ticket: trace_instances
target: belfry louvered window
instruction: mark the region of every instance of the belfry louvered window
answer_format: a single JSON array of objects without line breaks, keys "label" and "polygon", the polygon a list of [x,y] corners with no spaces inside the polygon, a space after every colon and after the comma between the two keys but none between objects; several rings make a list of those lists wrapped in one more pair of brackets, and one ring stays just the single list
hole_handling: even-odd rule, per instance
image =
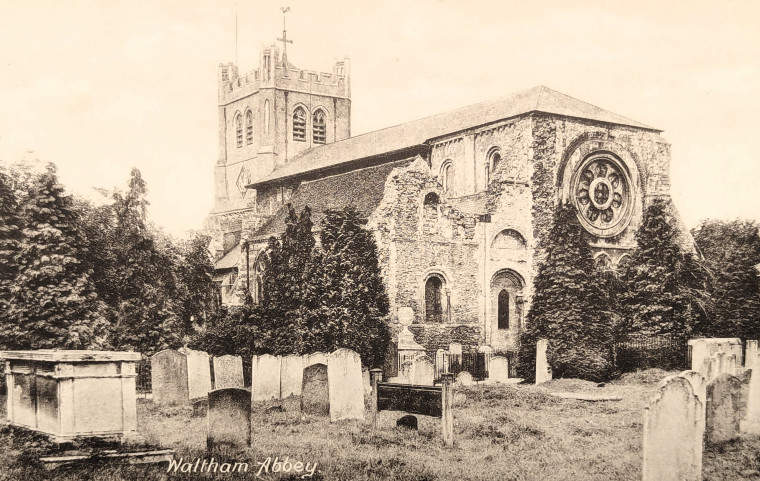
[{"label": "belfry louvered window", "polygon": [[246,144],[249,145],[253,143],[253,115],[250,110],[246,112]]},{"label": "belfry louvered window", "polygon": [[322,110],[317,110],[313,116],[313,142],[323,144],[326,142],[326,126],[325,115]]},{"label": "belfry louvered window", "polygon": [[236,144],[239,149],[243,146],[243,133],[242,116],[238,113],[235,118],[236,138]]},{"label": "belfry louvered window", "polygon": [[305,141],[306,137],[306,116],[305,112],[303,108],[299,107],[294,111],[293,118],[293,141]]}]

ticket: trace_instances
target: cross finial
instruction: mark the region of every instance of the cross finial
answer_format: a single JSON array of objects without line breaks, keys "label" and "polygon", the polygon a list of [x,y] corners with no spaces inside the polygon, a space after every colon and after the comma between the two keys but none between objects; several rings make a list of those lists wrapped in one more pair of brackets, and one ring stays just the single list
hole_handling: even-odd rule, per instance
[{"label": "cross finial", "polygon": [[285,64],[287,57],[287,44],[290,43],[292,44],[294,41],[287,39],[286,24],[286,14],[290,11],[290,7],[281,7],[281,11],[283,12],[283,33],[282,38],[278,38],[277,40],[283,42],[283,53],[282,60]]}]

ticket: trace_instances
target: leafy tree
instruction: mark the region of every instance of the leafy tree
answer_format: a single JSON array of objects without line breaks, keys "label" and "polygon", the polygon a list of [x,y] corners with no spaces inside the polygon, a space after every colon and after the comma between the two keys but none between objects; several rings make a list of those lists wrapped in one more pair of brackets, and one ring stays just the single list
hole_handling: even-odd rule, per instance
[{"label": "leafy tree", "polygon": [[363,220],[354,207],[347,207],[342,210],[326,212],[320,236],[321,248],[311,262],[305,288],[303,315],[301,317],[301,348],[302,353],[320,351],[330,352],[340,348],[349,348],[359,353],[364,365],[381,367],[390,338],[387,322],[389,302],[380,273],[376,243],[373,234],[363,227]]},{"label": "leafy tree", "polygon": [[739,337],[743,339],[756,339],[760,333],[760,276],[756,267],[760,262],[760,236],[758,222],[738,220],[731,221],[704,220],[692,233],[697,246],[704,258],[704,262],[713,274],[712,295],[715,305],[714,319],[699,334],[712,337]]},{"label": "leafy tree", "polygon": [[180,245],[180,257],[177,269],[178,291],[177,308],[179,316],[185,324],[185,330],[189,332],[192,328],[191,319],[195,319],[199,323],[206,323],[217,309],[217,300],[216,289],[213,283],[214,268],[209,251],[210,236],[196,232],[192,234],[191,238]]},{"label": "leafy tree", "polygon": [[622,312],[628,323],[629,330],[652,335],[666,334],[686,338],[705,329],[710,311],[710,297],[706,288],[709,275],[694,254],[683,249],[679,241],[679,235],[669,200],[655,199],[645,212],[641,226],[636,233],[637,247],[624,274],[624,279],[627,287],[621,301]]},{"label": "leafy tree", "polygon": [[43,173],[26,175],[18,180],[25,189],[22,213],[24,221],[23,236],[18,254],[19,265],[10,293],[4,328],[0,334],[0,343],[8,348],[27,349],[55,348],[78,349],[102,347],[105,343],[107,323],[102,315],[103,305],[98,301],[91,275],[92,267],[85,239],[80,230],[80,219],[71,197],[66,194],[62,185],[58,183],[55,166],[49,163]]},{"label": "leafy tree", "polygon": [[541,337],[549,340],[548,360],[556,377],[574,377],[596,381],[607,379],[613,374],[612,354],[613,329],[606,290],[595,268],[592,252],[586,241],[574,207],[560,204],[554,216],[552,228],[546,241],[546,260],[540,265],[534,284],[534,293],[530,309],[526,317],[526,328],[521,335],[518,370],[523,378],[534,379],[536,343]]}]

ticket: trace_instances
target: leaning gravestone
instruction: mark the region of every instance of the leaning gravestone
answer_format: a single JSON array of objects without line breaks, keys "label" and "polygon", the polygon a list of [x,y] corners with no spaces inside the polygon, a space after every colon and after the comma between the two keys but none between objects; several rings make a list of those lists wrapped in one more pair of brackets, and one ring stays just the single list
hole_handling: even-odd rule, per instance
[{"label": "leaning gravestone", "polygon": [[742,401],[741,397],[742,383],[738,378],[724,372],[707,384],[706,393],[706,419],[705,442],[711,444],[736,439],[739,435],[739,422],[745,416],[741,407]]},{"label": "leaning gravestone", "polygon": [[215,389],[234,388],[244,388],[243,369],[242,360],[241,356],[226,355],[215,357],[213,359],[215,385]]},{"label": "leaning gravestone", "polygon": [[340,349],[328,355],[328,375],[331,422],[349,419],[364,419],[364,399],[363,394],[360,357],[356,352],[346,349]]},{"label": "leaning gravestone", "polygon": [[704,406],[706,402],[706,382],[703,376],[699,372],[688,370],[680,373],[678,376],[686,379],[690,382],[695,393],[698,397]]},{"label": "leaning gravestone", "polygon": [[267,401],[280,399],[280,358],[275,356],[266,354],[253,356],[252,363],[252,380],[251,401],[256,402]]},{"label": "leaning gravestone", "polygon": [[509,371],[508,358],[500,356],[496,356],[491,358],[489,369],[489,379],[495,382],[500,383],[507,383],[509,378]]},{"label": "leaning gravestone", "polygon": [[243,449],[251,445],[251,404],[249,390],[238,388],[226,388],[212,391],[208,393],[208,415],[207,447],[209,450],[217,446],[223,445]]},{"label": "leaning gravestone", "polygon": [[433,363],[428,356],[424,355],[415,358],[412,363],[411,374],[411,384],[424,385],[433,385],[434,377],[434,367]]},{"label": "leaning gravestone", "polygon": [[304,358],[300,356],[290,355],[282,358],[280,375],[281,389],[280,398],[284,399],[288,397],[301,395],[303,376],[303,366]]},{"label": "leaning gravestone", "polygon": [[681,376],[670,376],[661,382],[657,392],[644,412],[642,481],[702,481],[702,438],[704,431],[704,410],[701,402],[695,394],[689,381]]},{"label": "leaning gravestone", "polygon": [[329,415],[330,407],[328,377],[328,372],[327,365],[319,363],[308,366],[303,371],[303,375],[301,401],[301,410],[303,414],[307,414],[321,416],[325,416]]},{"label": "leaning gravestone", "polygon": [[154,403],[185,403],[189,402],[188,383],[187,356],[175,350],[164,350],[154,354],[151,358],[151,376],[153,399]]},{"label": "leaning gravestone", "polygon": [[747,400],[746,413],[744,417],[740,422],[740,431],[745,434],[756,436],[760,435],[760,353],[754,351],[747,354],[748,364],[754,366],[751,371]]},{"label": "leaning gravestone", "polygon": [[552,373],[547,358],[546,353],[548,346],[548,340],[542,339],[537,342],[535,372],[535,384],[540,384],[552,379]]},{"label": "leaning gravestone", "polygon": [[194,399],[208,396],[208,392],[212,389],[211,384],[211,378],[209,356],[206,352],[192,350],[188,350],[186,354],[187,358],[188,388],[189,399]]}]

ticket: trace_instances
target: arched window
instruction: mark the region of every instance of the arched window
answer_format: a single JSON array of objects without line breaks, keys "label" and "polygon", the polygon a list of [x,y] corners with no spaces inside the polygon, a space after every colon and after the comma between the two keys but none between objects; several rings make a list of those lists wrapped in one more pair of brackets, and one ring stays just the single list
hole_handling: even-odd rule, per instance
[{"label": "arched window", "polygon": [[427,280],[425,284],[425,314],[426,322],[437,323],[441,323],[445,317],[443,316],[444,310],[443,295],[444,281],[439,275],[432,275]]},{"label": "arched window", "polygon": [[253,275],[255,286],[252,293],[254,302],[257,304],[261,304],[263,297],[263,278],[266,268],[268,260],[267,253],[262,251],[258,256],[254,265],[254,269]]},{"label": "arched window", "polygon": [[595,257],[595,263],[597,268],[604,271],[608,271],[612,269],[612,262],[609,256],[605,253],[601,253]]},{"label": "arched window", "polygon": [[325,113],[320,108],[314,112],[313,117],[313,142],[315,143],[324,144],[326,141],[326,128]]},{"label": "arched window", "polygon": [[235,117],[236,139],[236,144],[239,149],[243,146],[243,128],[242,117],[240,113],[237,113]]},{"label": "arched window", "polygon": [[253,114],[249,109],[246,113],[246,144],[249,145],[253,143]]},{"label": "arched window", "polygon": [[485,169],[486,187],[490,182],[492,175],[496,173],[499,165],[502,159],[500,151],[498,148],[494,148],[489,151],[487,156],[487,160]]},{"label": "arched window", "polygon": [[441,169],[441,173],[440,178],[443,191],[448,191],[450,187],[450,183],[453,171],[453,164],[449,161],[445,161]]},{"label": "arched window", "polygon": [[270,108],[269,99],[265,100],[264,109],[264,131],[267,135],[269,133],[270,113]]},{"label": "arched window", "polygon": [[510,318],[509,309],[509,293],[506,289],[502,289],[498,295],[497,307],[498,313],[497,312],[498,320],[498,329],[509,329]]},{"label": "arched window", "polygon": [[306,137],[306,114],[304,109],[300,107],[295,109],[293,116],[293,141],[305,141]]}]

